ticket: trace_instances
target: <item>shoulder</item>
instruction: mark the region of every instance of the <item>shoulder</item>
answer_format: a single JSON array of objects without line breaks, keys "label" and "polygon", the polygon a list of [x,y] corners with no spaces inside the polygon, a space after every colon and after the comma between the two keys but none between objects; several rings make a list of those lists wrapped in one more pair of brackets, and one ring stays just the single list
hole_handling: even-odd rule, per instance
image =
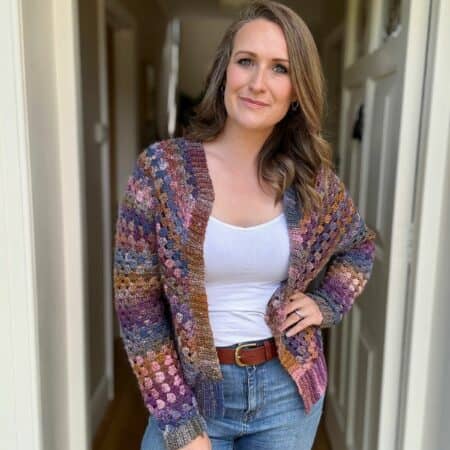
[{"label": "shoulder", "polygon": [[169,170],[183,166],[185,166],[189,159],[188,156],[191,149],[195,147],[198,143],[183,137],[176,137],[163,140],[157,141],[147,146],[138,156],[137,165],[147,169],[149,173],[157,174],[161,175],[161,171]]},{"label": "shoulder", "polygon": [[316,189],[322,199],[326,204],[333,203],[340,198],[346,193],[346,187],[342,181],[336,173],[333,168],[324,166],[322,166],[318,171],[316,177]]},{"label": "shoulder", "polygon": [[151,160],[159,160],[157,159],[166,160],[172,158],[176,158],[183,157],[185,154],[194,143],[194,141],[191,141],[184,137],[174,137],[176,138],[171,138],[154,142],[150,145],[142,152],[146,156],[142,156]]},{"label": "shoulder", "polygon": [[322,199],[322,214],[326,221],[340,222],[345,223],[359,220],[360,215],[357,207],[348,189],[335,171],[331,168],[326,167],[320,170],[317,176],[316,183],[316,189]]}]

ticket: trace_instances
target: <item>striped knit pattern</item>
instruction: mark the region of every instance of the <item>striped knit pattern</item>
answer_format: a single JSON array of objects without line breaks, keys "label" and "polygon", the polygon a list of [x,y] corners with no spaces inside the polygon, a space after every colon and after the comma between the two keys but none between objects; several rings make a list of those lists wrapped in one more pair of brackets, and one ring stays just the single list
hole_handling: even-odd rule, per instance
[{"label": "striped knit pattern", "polygon": [[[168,449],[179,449],[207,430],[204,417],[223,417],[224,407],[222,375],[208,315],[208,306],[204,282],[203,247],[206,228],[214,199],[214,193],[202,144],[181,137],[155,143],[140,154],[120,204],[116,229],[114,263],[115,305],[126,350],[146,405],[161,429]],[[327,368],[324,356],[321,329],[338,324],[364,289],[372,271],[375,247],[375,233],[366,226],[344,185],[332,170],[320,170],[317,176],[316,187],[323,200],[323,210],[305,216],[293,189],[287,189],[283,197],[283,206],[287,221],[290,244],[288,279],[281,283],[268,302],[265,319],[273,334],[281,363],[295,381],[308,414],[313,404],[325,393],[327,382]],[[285,308],[289,297],[296,291],[304,292],[317,302],[324,318],[321,326],[311,326],[296,335],[288,337],[278,330],[286,317]],[[316,288],[312,282],[323,269],[325,274]]]}]

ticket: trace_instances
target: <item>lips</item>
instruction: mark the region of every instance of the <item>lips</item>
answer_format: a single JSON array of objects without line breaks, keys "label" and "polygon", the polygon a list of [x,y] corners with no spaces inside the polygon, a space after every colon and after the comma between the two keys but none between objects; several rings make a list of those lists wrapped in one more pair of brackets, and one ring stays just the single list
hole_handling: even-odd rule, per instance
[{"label": "lips", "polygon": [[256,106],[262,107],[265,106],[270,106],[266,103],[258,101],[245,97],[240,97],[243,101],[251,105]]}]

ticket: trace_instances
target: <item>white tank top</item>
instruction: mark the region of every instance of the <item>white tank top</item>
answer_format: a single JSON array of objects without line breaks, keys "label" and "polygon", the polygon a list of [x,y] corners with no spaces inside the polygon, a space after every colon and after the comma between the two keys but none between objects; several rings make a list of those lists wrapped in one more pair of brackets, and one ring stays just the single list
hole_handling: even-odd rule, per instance
[{"label": "white tank top", "polygon": [[264,317],[267,304],[278,284],[287,278],[289,254],[290,250],[287,226],[284,212],[270,221],[250,227],[242,227],[228,224],[210,215],[207,226],[204,244],[205,276],[205,284],[208,301],[208,313],[216,346],[226,346],[241,342],[264,339],[272,336],[272,332],[265,322]]}]

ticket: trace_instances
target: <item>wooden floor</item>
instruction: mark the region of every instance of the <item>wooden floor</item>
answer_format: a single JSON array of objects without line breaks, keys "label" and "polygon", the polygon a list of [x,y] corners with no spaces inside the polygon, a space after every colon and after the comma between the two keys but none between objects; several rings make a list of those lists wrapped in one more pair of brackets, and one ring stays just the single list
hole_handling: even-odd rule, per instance
[{"label": "wooden floor", "polygon": [[[104,418],[97,431],[93,444],[93,450],[139,450],[141,441],[148,419],[148,413],[143,404],[137,384],[126,357],[121,341],[117,340],[115,344],[115,375],[116,379],[115,392],[115,399],[110,405]],[[313,450],[331,450],[323,427],[323,422],[320,423],[318,432]]]}]

